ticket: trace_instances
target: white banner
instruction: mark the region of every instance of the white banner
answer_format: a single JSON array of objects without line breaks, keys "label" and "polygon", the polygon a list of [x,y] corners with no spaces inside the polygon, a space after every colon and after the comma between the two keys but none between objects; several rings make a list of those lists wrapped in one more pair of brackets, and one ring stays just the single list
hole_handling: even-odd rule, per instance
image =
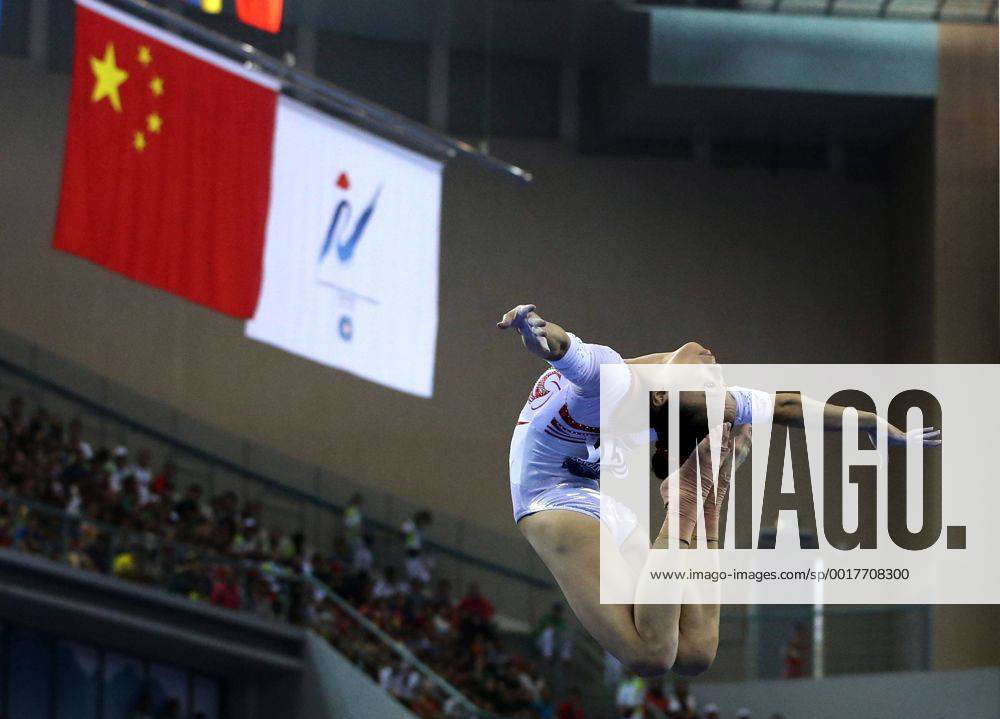
[{"label": "white banner", "polygon": [[432,396],[437,320],[438,272],[441,163],[389,143],[283,96],[278,102],[262,289],[256,313],[246,326],[247,336],[312,360],[405,392],[426,397]]}]

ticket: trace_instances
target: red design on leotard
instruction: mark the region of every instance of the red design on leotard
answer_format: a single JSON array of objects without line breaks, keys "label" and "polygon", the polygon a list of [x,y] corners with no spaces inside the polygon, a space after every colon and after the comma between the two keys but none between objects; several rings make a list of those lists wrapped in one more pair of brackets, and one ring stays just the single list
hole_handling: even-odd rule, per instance
[{"label": "red design on leotard", "polygon": [[557,392],[560,388],[559,381],[562,377],[561,373],[554,369],[550,369],[540,376],[535,385],[530,395],[528,400],[530,408],[534,411],[542,407],[548,400],[551,396],[552,389],[548,385],[554,385],[554,388]]},{"label": "red design on leotard", "polygon": [[599,427],[594,427],[583,424],[576,421],[570,415],[567,404],[564,404],[559,411],[560,416],[566,424],[575,429],[584,432],[595,433],[599,433],[600,431]]}]

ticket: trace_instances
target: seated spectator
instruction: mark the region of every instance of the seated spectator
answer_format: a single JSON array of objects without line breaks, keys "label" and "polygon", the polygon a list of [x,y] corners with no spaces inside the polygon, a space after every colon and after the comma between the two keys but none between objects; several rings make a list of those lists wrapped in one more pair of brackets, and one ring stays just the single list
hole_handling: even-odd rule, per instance
[{"label": "seated spectator", "polygon": [[798,679],[806,676],[806,667],[810,644],[807,627],[802,622],[796,622],[793,627],[792,636],[782,649],[781,679]]},{"label": "seated spectator", "polygon": [[430,582],[430,569],[425,551],[422,532],[432,523],[432,514],[424,509],[416,513],[413,517],[404,522],[401,528],[407,555],[405,566],[408,578],[426,584]]},{"label": "seated spectator", "polygon": [[604,684],[609,690],[615,689],[619,684],[624,674],[624,665],[612,654],[605,650],[604,653],[604,670],[603,674]]},{"label": "seated spectator", "polygon": [[233,536],[230,546],[230,550],[232,554],[249,559],[259,561],[265,559],[266,555],[264,538],[256,525],[244,526],[241,531],[236,532]]},{"label": "seated spectator", "polygon": [[67,563],[73,568],[93,571],[97,570],[97,566],[88,552],[92,540],[87,536],[96,537],[96,533],[92,527],[89,532],[81,530],[80,536],[70,541],[70,547],[66,557]]},{"label": "seated spectator", "polygon": [[568,696],[558,707],[556,711],[556,715],[557,719],[585,719],[585,715],[582,703],[581,694],[578,687],[573,687]]},{"label": "seated spectator", "polygon": [[477,583],[471,583],[468,591],[456,607],[456,615],[458,622],[458,628],[463,641],[469,642],[477,635],[493,636],[495,632],[491,622],[496,611],[490,601],[482,596]]},{"label": "seated spectator", "polygon": [[374,543],[374,539],[370,534],[364,536],[363,541],[355,546],[352,561],[352,567],[355,572],[364,573],[370,573],[373,567],[374,557],[372,550]]},{"label": "seated spectator", "polygon": [[623,719],[642,719],[646,693],[646,683],[644,679],[636,675],[631,675],[623,678],[618,688],[615,701],[617,712],[617,716]]},{"label": "seated spectator", "polygon": [[572,657],[572,636],[564,615],[562,603],[554,603],[549,612],[543,615],[535,629],[536,645],[542,657],[548,662],[558,659],[564,662],[570,661]]},{"label": "seated spectator", "polygon": [[152,481],[150,487],[150,491],[154,497],[158,498],[163,502],[169,502],[175,490],[175,482],[177,471],[177,465],[172,461],[165,462],[161,471]]},{"label": "seated spectator", "polygon": [[237,583],[235,574],[231,568],[227,567],[221,567],[218,571],[218,578],[212,588],[211,593],[210,600],[213,605],[219,606],[231,609],[239,609],[242,603],[241,594]]},{"label": "seated spectator", "polygon": [[79,452],[85,461],[90,461],[94,456],[94,452],[91,444],[83,439],[83,424],[79,418],[74,418],[69,425],[69,431],[65,441],[65,446],[68,452]]},{"label": "seated spectator", "polygon": [[124,479],[127,475],[131,474],[131,468],[128,462],[128,450],[125,446],[118,445],[113,452],[110,466],[106,466],[109,476],[109,491],[113,494],[118,494],[121,490]]},{"label": "seated spectator", "polygon": [[10,441],[18,440],[26,433],[27,427],[24,410],[24,399],[19,396],[14,396],[9,399],[7,413],[3,415],[2,419],[6,434]]},{"label": "seated spectator", "polygon": [[527,661],[516,658],[510,662],[512,667],[517,674],[517,679],[521,688],[525,694],[529,702],[533,705],[539,703],[546,685],[544,678],[536,673],[533,668]]},{"label": "seated spectator", "polygon": [[377,600],[382,599],[390,599],[406,593],[408,589],[406,584],[397,580],[396,572],[396,568],[392,566],[387,566],[381,576],[376,579],[372,589],[372,597]]},{"label": "seated spectator", "polygon": [[671,706],[667,695],[666,695],[662,681],[650,681],[644,699],[644,704],[645,714],[648,719],[665,719],[672,714]]},{"label": "seated spectator", "polygon": [[670,697],[672,704],[676,703],[677,707],[676,711],[679,719],[696,719],[697,715],[697,698],[691,693],[688,681],[680,677],[674,677],[673,691]]},{"label": "seated spectator", "polygon": [[201,502],[202,498],[202,489],[200,485],[196,484],[192,484],[188,488],[183,497],[174,507],[177,522],[184,527],[192,527],[198,523],[205,515]]},{"label": "seated spectator", "polygon": [[554,719],[555,715],[555,708],[552,702],[551,694],[547,686],[543,686],[538,700],[531,705],[531,708],[539,719]]},{"label": "seated spectator", "polygon": [[90,475],[90,471],[82,451],[78,449],[73,449],[68,454],[68,462],[60,476],[60,480],[67,485],[75,485],[83,483]]},{"label": "seated spectator", "polygon": [[140,503],[144,504],[148,502],[151,496],[150,487],[152,480],[151,455],[148,448],[143,448],[138,451],[135,463],[129,466],[130,473],[136,480]]},{"label": "seated spectator", "polygon": [[112,562],[112,571],[115,576],[120,578],[129,579],[133,578],[137,576],[137,568],[135,555],[132,551],[128,550],[116,554]]},{"label": "seated spectator", "polygon": [[363,495],[355,493],[350,498],[344,511],[343,520],[346,537],[347,542],[353,547],[361,543],[364,538],[364,518],[362,512],[362,507],[364,503]]},{"label": "seated spectator", "polygon": [[395,672],[393,664],[389,657],[385,656],[385,661],[379,669],[377,677],[379,685],[387,692],[391,692],[395,681]]},{"label": "seated spectator", "polygon": [[212,592],[213,586],[207,575],[206,571],[197,558],[190,558],[183,562],[171,578],[167,586],[167,590],[196,601],[208,599]]}]

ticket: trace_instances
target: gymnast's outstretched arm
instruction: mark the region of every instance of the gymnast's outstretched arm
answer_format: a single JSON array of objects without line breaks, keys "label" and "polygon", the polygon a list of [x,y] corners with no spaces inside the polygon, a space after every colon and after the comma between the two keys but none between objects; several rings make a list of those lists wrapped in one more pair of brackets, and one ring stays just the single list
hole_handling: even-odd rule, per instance
[{"label": "gymnast's outstretched arm", "polygon": [[535,311],[536,307],[532,304],[522,304],[505,313],[497,324],[499,330],[514,327],[520,336],[525,349],[549,362],[557,361],[563,358],[570,347],[571,339],[568,333],[555,323],[544,320]]}]

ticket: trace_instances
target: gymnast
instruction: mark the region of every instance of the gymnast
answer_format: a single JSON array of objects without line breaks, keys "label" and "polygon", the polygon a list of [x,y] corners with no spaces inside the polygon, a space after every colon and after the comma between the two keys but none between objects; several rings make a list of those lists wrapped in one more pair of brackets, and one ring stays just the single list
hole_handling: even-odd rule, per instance
[{"label": "gymnast", "polygon": [[[551,365],[536,382],[514,428],[509,457],[510,483],[515,523],[553,575],[577,617],[592,636],[632,672],[652,677],[670,671],[689,676],[705,672],[714,660],[718,645],[719,607],[717,596],[700,602],[602,604],[599,599],[601,536],[606,535],[625,556],[638,548],[648,554],[650,545],[628,511],[606,511],[602,522],[599,480],[580,468],[594,465],[600,433],[601,364],[715,364],[711,351],[692,341],[675,350],[626,360],[610,347],[586,343],[535,313],[535,305],[524,304],[507,311],[496,325],[501,330],[515,328],[525,349]],[[695,539],[699,491],[702,500],[705,547],[718,547],[719,513],[725,499],[732,467],[746,456],[753,415],[772,416],[775,424],[802,427],[802,407],[817,402],[793,393],[769,394],[755,390],[727,387],[718,453],[719,472],[713,472],[710,437],[704,434],[687,439],[691,449],[673,478],[666,475],[664,456],[667,436],[659,434],[665,425],[669,392],[649,392],[650,425],[658,431],[652,469],[661,480],[660,493],[666,503],[671,481],[678,482],[679,527],[668,527],[669,513],[651,547],[680,546],[691,546]],[[884,425],[890,445],[906,444],[907,434],[871,412],[858,412],[859,428],[872,434]],[[614,373],[619,386],[603,388],[605,398],[617,403],[629,393],[641,391],[630,373]],[[843,408],[823,404],[824,429],[840,430]],[[939,446],[938,432],[927,428],[912,430],[926,446]],[[638,574],[637,598],[649,573]]]}]

